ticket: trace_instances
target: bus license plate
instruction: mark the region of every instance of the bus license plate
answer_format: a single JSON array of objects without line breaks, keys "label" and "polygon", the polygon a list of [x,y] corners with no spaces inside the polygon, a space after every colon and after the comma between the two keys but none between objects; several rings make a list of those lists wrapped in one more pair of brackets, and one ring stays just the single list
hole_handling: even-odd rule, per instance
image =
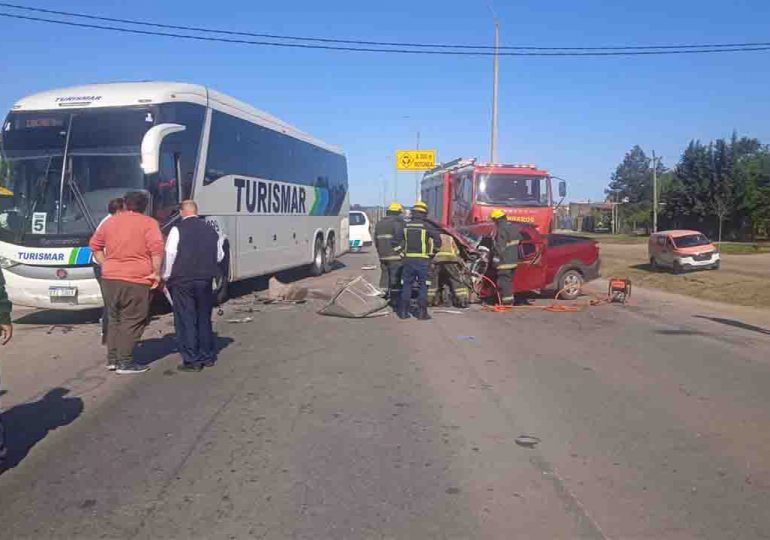
[{"label": "bus license plate", "polygon": [[49,296],[52,300],[55,299],[74,299],[77,295],[77,287],[49,287]]}]

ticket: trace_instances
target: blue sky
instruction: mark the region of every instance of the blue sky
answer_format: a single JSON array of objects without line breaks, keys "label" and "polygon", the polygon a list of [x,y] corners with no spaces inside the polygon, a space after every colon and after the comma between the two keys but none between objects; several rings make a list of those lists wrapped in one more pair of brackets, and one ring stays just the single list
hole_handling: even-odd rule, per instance
[{"label": "blue sky", "polygon": [[[423,148],[436,148],[441,160],[488,155],[491,100],[491,59],[306,51],[194,42],[158,37],[141,37],[2,19],[4,54],[0,66],[0,108],[7,109],[19,97],[39,90],[90,82],[153,79],[177,80],[204,83],[268,111],[329,142],[343,146],[348,156],[352,203],[381,203],[385,187],[390,201],[394,192],[393,151],[413,145],[419,129]],[[569,181],[569,199],[601,198],[611,172],[633,144],[657,151],[668,165],[674,163],[689,140],[729,136],[733,130],[770,142],[770,52],[656,57],[606,58],[502,58],[501,63],[499,160],[534,163]],[[286,0],[279,2],[232,0],[204,3],[175,0],[90,1],[70,0],[66,3],[39,0],[30,5],[128,18],[153,18],[159,22],[311,36],[390,41],[412,41],[491,44],[493,28],[486,0],[394,0],[378,3],[344,0]],[[738,0],[728,3],[705,0],[650,0],[643,2],[593,0],[497,1],[495,7],[501,20],[503,45],[584,46],[770,41],[770,1]],[[415,175],[398,174],[398,198],[410,203],[414,195]]]}]

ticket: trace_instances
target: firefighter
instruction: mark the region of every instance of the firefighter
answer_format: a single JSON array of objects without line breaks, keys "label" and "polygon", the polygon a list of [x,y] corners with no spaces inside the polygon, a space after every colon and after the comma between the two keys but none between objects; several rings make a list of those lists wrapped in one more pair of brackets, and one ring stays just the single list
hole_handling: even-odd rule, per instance
[{"label": "firefighter", "polygon": [[403,246],[404,259],[402,273],[403,281],[400,299],[397,312],[400,319],[407,319],[409,315],[409,309],[414,280],[418,282],[418,312],[416,317],[420,320],[429,320],[427,283],[430,270],[430,260],[434,253],[441,245],[441,238],[439,233],[427,220],[428,207],[423,201],[417,201],[412,209],[411,219],[398,228],[392,242],[394,246],[401,242]]},{"label": "firefighter", "polygon": [[496,228],[494,240],[495,260],[497,271],[497,283],[500,300],[503,305],[513,305],[514,299],[513,280],[518,261],[518,249],[522,237],[517,227],[508,221],[505,212],[499,209],[495,209],[490,214],[490,218],[494,221]]},{"label": "firefighter", "polygon": [[394,245],[392,241],[396,232],[397,225],[403,229],[403,206],[397,202],[392,202],[386,210],[386,216],[377,223],[374,230],[375,234],[375,243],[381,265],[380,284],[380,289],[386,291],[386,298],[395,305],[399,299],[402,262],[403,256],[401,243]]},{"label": "firefighter", "polygon": [[465,275],[467,271],[454,238],[447,234],[441,234],[441,246],[432,261],[430,278],[431,284],[428,291],[430,305],[438,305],[442,298],[441,291],[447,289],[452,305],[459,308],[467,308],[469,303],[469,290],[467,283],[471,280]]}]

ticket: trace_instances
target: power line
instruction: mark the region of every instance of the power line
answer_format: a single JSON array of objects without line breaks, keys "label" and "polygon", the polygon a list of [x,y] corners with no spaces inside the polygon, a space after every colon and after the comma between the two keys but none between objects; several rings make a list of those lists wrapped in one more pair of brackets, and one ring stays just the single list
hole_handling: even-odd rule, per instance
[{"label": "power line", "polygon": [[[116,32],[148,36],[157,36],[200,41],[289,48],[375,53],[432,55],[455,56],[493,56],[496,52],[475,51],[408,49],[338,46],[268,41],[259,41],[219,37],[213,37],[138,29],[61,20],[0,12],[2,17],[82,28],[106,30]],[[539,51],[499,52],[499,56],[560,57],[597,57],[671,55],[738,52],[770,51],[770,44],[766,46],[742,46],[718,48],[667,50],[592,51],[588,52],[556,51],[543,52]]]},{"label": "power line", "polygon": [[[132,19],[106,17],[82,13],[40,8],[4,2],[0,2],[0,7],[10,8],[32,12],[42,13],[100,21],[144,26],[164,29],[190,31],[203,33],[272,39],[368,46],[443,49],[466,49],[493,50],[494,46],[480,45],[446,44],[350,40],[236,31],[192,26],[175,25]],[[770,42],[745,42],[741,43],[703,44],[684,44],[625,46],[569,47],[513,46],[500,46],[499,50],[522,51],[627,51],[701,49],[734,49],[767,50],[755,48],[770,46]]]}]

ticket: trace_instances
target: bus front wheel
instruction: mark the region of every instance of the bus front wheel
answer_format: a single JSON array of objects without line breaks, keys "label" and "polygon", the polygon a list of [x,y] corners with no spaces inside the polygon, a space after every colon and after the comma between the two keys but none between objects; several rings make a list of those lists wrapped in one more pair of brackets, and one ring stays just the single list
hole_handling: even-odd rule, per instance
[{"label": "bus front wheel", "polygon": [[216,305],[223,305],[229,298],[229,271],[230,267],[229,254],[229,248],[226,244],[224,247],[224,258],[218,265],[218,274],[214,277],[212,285]]}]

